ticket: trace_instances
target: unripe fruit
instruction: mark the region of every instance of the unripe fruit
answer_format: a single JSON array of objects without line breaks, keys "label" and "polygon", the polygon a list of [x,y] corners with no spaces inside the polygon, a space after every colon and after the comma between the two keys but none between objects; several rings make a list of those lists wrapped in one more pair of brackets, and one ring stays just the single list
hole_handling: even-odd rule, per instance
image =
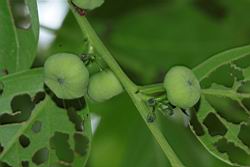
[{"label": "unripe fruit", "polygon": [[175,106],[186,109],[191,107],[195,105],[198,101],[200,98],[200,86],[199,82],[194,74],[189,68],[182,66],[178,66],[171,68],[166,75],[164,81],[164,86],[167,92],[167,95],[169,102]]},{"label": "unripe fruit", "polygon": [[44,65],[45,79],[45,83],[55,94],[58,98],[67,99],[72,99],[81,97],[85,95],[87,91],[87,87],[89,79],[89,73],[87,69],[84,64],[79,57],[73,54],[65,53],[58,53],[48,58]]},{"label": "unripe fruit", "polygon": [[121,84],[117,78],[112,71],[108,70],[104,70],[106,71],[99,72],[94,75],[90,78],[88,89],[88,94],[90,98],[97,102],[102,102],[112,98],[113,97],[123,92],[123,88]]},{"label": "unripe fruit", "polygon": [[73,0],[73,3],[77,6],[83,9],[92,10],[100,6],[104,3],[104,0]]}]

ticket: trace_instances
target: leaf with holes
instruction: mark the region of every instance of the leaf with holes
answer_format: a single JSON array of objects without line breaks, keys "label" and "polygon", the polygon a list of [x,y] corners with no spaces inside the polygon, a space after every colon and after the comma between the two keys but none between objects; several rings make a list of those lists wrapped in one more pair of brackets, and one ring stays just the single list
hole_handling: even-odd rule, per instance
[{"label": "leaf with holes", "polygon": [[73,166],[82,166],[86,163],[89,154],[91,137],[91,131],[89,111],[84,99],[83,98],[71,100],[63,100],[56,98],[48,88],[44,87],[43,80],[43,69],[37,69],[13,74],[1,78],[0,81],[2,85],[2,93],[0,97],[0,166],[9,166],[13,167],[22,166]]},{"label": "leaf with holes", "polygon": [[0,36],[0,76],[6,75],[6,74],[24,70],[30,68],[36,55],[36,51],[38,39],[39,31],[39,26],[37,10],[36,1],[24,0],[18,0],[20,1],[12,0],[0,0],[0,23],[1,27]]},{"label": "leaf with holes", "polygon": [[205,62],[194,69],[196,75],[200,81],[202,89],[202,97],[199,103],[194,108],[192,114],[191,125],[190,125],[193,131],[199,139],[206,147],[210,152],[222,160],[232,165],[246,166],[250,166],[250,89],[250,46],[246,46],[227,51],[219,54],[209,59]]}]

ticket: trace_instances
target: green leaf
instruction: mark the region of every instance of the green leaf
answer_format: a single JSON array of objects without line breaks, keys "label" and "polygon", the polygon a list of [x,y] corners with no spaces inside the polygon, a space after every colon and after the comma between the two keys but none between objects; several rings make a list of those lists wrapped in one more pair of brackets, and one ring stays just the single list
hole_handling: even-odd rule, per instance
[{"label": "green leaf", "polygon": [[96,8],[101,6],[104,2],[104,0],[73,0],[73,3],[79,7],[83,9],[92,10]]},{"label": "green leaf", "polygon": [[[222,7],[226,9],[225,16],[219,19],[208,14],[203,11],[209,8],[213,9],[213,6],[207,6],[204,10],[196,6],[194,2],[184,2],[180,4],[176,1],[169,3],[165,3],[158,5],[156,3],[148,6],[147,8],[143,7],[137,9],[127,14],[113,22],[107,29],[108,35],[108,43],[111,50],[122,65],[129,69],[128,72],[132,71],[136,74],[135,80],[141,84],[150,83],[160,74],[163,73],[172,66],[178,64],[184,64],[190,67],[194,67],[216,53],[229,48],[240,46],[249,42],[249,33],[250,25],[248,20],[249,14],[247,7],[249,6],[249,1],[243,0],[236,1],[232,0],[225,0]],[[142,82],[142,78],[148,78],[149,81]],[[145,74],[145,66],[148,70]],[[206,3],[210,5],[210,1]],[[227,7],[232,4],[230,8]],[[223,10],[219,12],[223,13]]]},{"label": "green leaf", "polygon": [[171,167],[167,159],[159,146],[155,141],[147,128],[144,123],[133,104],[129,98],[127,94],[122,94],[115,98],[104,103],[97,104],[95,103],[90,105],[90,110],[101,116],[101,121],[95,133],[93,140],[91,156],[89,162],[89,166],[94,167],[134,167],[132,166],[141,167]]},{"label": "green leaf", "polygon": [[216,156],[229,164],[233,165],[250,166],[250,100],[250,82],[249,78],[250,56],[250,46],[246,46],[227,51],[214,56],[195,68],[194,71],[201,83],[202,91],[202,97],[199,104],[195,107],[192,115],[191,126],[194,132],[200,140],[212,154]]},{"label": "green leaf", "polygon": [[19,1],[11,0],[12,1],[6,0],[0,0],[0,23],[1,27],[0,34],[0,76],[4,75],[7,73],[12,73],[30,68],[36,55],[37,43],[38,42],[39,28],[38,15],[37,10],[36,1],[24,0]]},{"label": "green leaf", "polygon": [[88,158],[90,148],[91,134],[90,117],[88,107],[83,98],[69,101],[58,99],[48,90],[44,89],[43,80],[43,69],[37,69],[18,73],[1,78],[0,81],[3,85],[3,92],[0,98],[0,106],[1,104],[0,115],[0,166],[7,164],[11,166],[20,166],[24,164],[28,164],[31,166],[67,166],[83,166],[86,162]]},{"label": "green leaf", "polygon": [[[9,105],[11,100],[14,97],[19,93],[25,92],[29,93],[30,96],[35,96],[36,93],[40,91],[43,91],[43,78],[42,71],[41,69],[37,69],[35,70],[29,71],[25,73],[25,76],[22,75],[23,73],[24,72],[12,74],[11,77],[8,76],[0,78],[0,83],[2,83],[3,87],[3,93],[0,97],[0,105],[1,107],[0,114],[9,113],[11,113],[11,106]],[[18,81],[18,85],[17,83]]]}]

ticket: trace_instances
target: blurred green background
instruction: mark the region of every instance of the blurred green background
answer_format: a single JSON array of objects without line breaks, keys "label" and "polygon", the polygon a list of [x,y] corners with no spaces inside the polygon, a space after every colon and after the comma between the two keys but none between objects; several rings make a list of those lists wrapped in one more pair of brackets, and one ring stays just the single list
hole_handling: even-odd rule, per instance
[{"label": "blurred green background", "polygon": [[[250,40],[250,11],[250,0],[152,0],[106,0],[103,6],[91,12],[87,15],[92,25],[111,52],[125,71],[135,83],[142,85],[159,82],[163,80],[164,75],[170,67],[177,64],[186,65],[192,68],[218,52],[239,46],[249,44]],[[166,167],[170,166],[168,161],[155,141],[128,96],[124,93],[118,97],[103,104],[93,104],[90,106],[91,112],[99,116],[100,121],[94,134],[91,156],[87,166],[90,167]],[[187,167],[225,167],[230,166],[211,156],[198,141],[189,129],[182,126],[166,118],[158,118],[162,120],[162,129],[166,137],[177,154]],[[42,26],[56,37],[54,41],[47,47],[40,47],[38,56],[35,66],[42,65],[45,58],[54,53],[61,51],[72,52],[80,55],[84,50],[83,39],[81,33],[71,13],[68,13],[64,20],[63,24],[59,30],[52,29]]]}]

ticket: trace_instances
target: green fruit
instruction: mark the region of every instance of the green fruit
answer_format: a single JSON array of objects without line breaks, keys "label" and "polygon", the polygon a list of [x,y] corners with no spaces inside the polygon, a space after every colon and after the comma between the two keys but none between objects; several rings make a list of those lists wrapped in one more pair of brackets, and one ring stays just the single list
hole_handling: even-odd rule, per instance
[{"label": "green fruit", "polygon": [[100,102],[102,102],[112,98],[113,97],[123,92],[123,88],[121,84],[117,78],[112,71],[108,70],[97,73],[90,78],[88,89],[88,93],[89,97],[95,101]]},{"label": "green fruit", "polygon": [[89,79],[89,73],[87,69],[84,64],[78,56],[72,54],[66,53],[58,53],[48,58],[44,66],[45,79],[45,83],[55,94],[58,98],[67,99],[72,99],[81,97],[85,95],[87,91],[87,87]]},{"label": "green fruit", "polygon": [[92,10],[100,6],[104,3],[104,0],[73,0],[73,3],[77,6],[83,9]]},{"label": "green fruit", "polygon": [[166,75],[164,81],[164,86],[167,92],[167,96],[170,103],[178,107],[186,109],[191,107],[195,105],[198,101],[200,98],[200,86],[199,82],[194,74],[189,68],[182,66],[177,66],[172,68],[171,68]]}]

